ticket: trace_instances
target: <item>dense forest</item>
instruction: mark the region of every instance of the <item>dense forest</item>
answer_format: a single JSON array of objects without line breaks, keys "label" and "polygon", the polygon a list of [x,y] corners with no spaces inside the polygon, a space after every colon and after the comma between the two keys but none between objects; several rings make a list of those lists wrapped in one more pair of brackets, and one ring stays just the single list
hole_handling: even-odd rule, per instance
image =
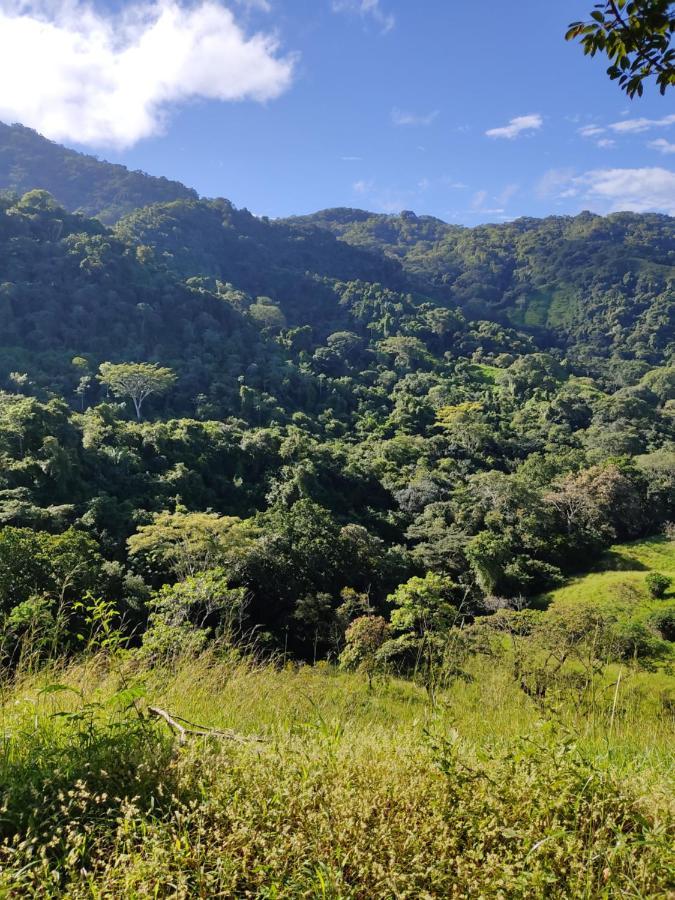
[{"label": "dense forest", "polygon": [[[675,276],[675,227],[666,216],[625,214],[530,220],[466,230],[408,213],[384,217],[343,209],[289,222],[260,219],[224,200],[178,199],[135,210],[112,227],[66,210],[42,189],[2,201],[0,225],[0,451],[0,534],[4,615],[23,621],[31,604],[53,617],[62,587],[72,600],[87,590],[114,599],[132,629],[144,628],[167,590],[179,591],[184,578],[218,572],[218,591],[242,597],[240,628],[255,629],[270,648],[284,646],[305,657],[338,653],[349,618],[366,609],[387,615],[387,597],[411,579],[426,579],[472,617],[496,602],[519,603],[557,586],[566,574],[582,570],[610,543],[650,535],[673,519],[673,283]],[[170,376],[134,406],[134,390],[105,375],[127,364],[154,366]],[[59,555],[86,552],[87,563],[69,583]],[[196,560],[177,562],[180,529],[192,535]],[[89,160],[70,156],[80,180],[89,179]],[[204,630],[215,635],[222,624],[214,612]],[[105,180],[114,182],[118,169],[100,164]]]},{"label": "dense forest", "polygon": [[196,198],[196,192],[177,182],[161,177],[154,177],[142,172],[133,172],[122,166],[100,161],[95,157],[83,154],[49,141],[30,128],[17,124],[10,126],[0,122],[0,192],[22,195],[31,189],[46,189],[67,209],[100,218],[104,222],[112,223],[139,206],[178,199]]}]

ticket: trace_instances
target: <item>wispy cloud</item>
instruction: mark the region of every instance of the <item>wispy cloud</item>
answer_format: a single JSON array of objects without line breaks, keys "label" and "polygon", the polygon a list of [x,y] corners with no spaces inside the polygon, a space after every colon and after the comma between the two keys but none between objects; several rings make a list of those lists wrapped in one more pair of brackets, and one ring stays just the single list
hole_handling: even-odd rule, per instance
[{"label": "wispy cloud", "polygon": [[443,176],[440,180],[442,185],[453,190],[462,190],[467,188],[468,186],[466,183],[456,180],[449,176]]},{"label": "wispy cloud", "polygon": [[609,149],[615,146],[615,140],[609,137],[599,137],[607,134],[607,128],[598,125],[592,124],[578,128],[578,133],[584,138],[593,139],[597,147],[601,149]]},{"label": "wispy cloud", "polygon": [[656,150],[664,154],[671,154],[675,153],[675,143],[669,141],[663,138],[660,138],[648,143],[648,148]]},{"label": "wispy cloud", "polygon": [[425,192],[433,186],[432,182],[426,178],[421,178],[413,187],[404,188],[379,184],[375,179],[357,181],[352,186],[353,191],[367,202],[368,207],[378,212],[393,214],[398,213],[402,210],[415,208],[418,204],[422,203]]},{"label": "wispy cloud", "polygon": [[272,8],[271,3],[267,0],[237,0],[237,3],[242,6],[249,9],[258,10],[264,12],[270,12]]},{"label": "wispy cloud", "polygon": [[471,201],[471,205],[472,209],[479,209],[483,207],[487,199],[488,195],[488,191],[483,189],[476,192],[473,196]]},{"label": "wispy cloud", "polygon": [[342,155],[341,160],[347,162],[355,162],[362,161],[362,157],[358,156],[343,156]]},{"label": "wispy cloud", "polygon": [[488,205],[489,194],[487,190],[480,190],[475,192],[471,199],[469,213],[473,215],[490,216],[495,216],[500,217],[504,215],[505,211],[504,206],[492,207]]},{"label": "wispy cloud", "polygon": [[655,128],[666,127],[675,124],[675,115],[669,115],[658,119],[641,118],[631,119],[626,119],[622,121],[613,123],[607,126],[616,133],[640,133]]},{"label": "wispy cloud", "polygon": [[511,183],[506,185],[496,197],[497,203],[501,206],[506,206],[509,202],[520,190],[520,185],[516,183]]},{"label": "wispy cloud", "polygon": [[280,55],[277,39],[268,34],[246,35],[229,8],[214,0],[193,3],[164,0],[128,4],[116,15],[75,0],[60,3],[55,0],[5,0],[0,3],[0,82],[4,87],[0,96],[0,119],[29,124],[55,140],[69,140],[88,145],[126,147],[162,131],[171,108],[181,102],[199,98],[226,101],[265,101],[280,96],[292,83],[294,58]]},{"label": "wispy cloud", "polygon": [[541,128],[543,124],[543,119],[541,115],[537,114],[530,114],[528,115],[512,118],[507,125],[487,130],[485,133],[488,137],[497,138],[513,139],[523,134],[531,133]]},{"label": "wispy cloud", "polygon": [[391,118],[393,123],[398,126],[429,126],[435,121],[439,114],[439,110],[434,110],[426,114],[418,114],[409,112],[394,108],[391,114]]},{"label": "wispy cloud", "polygon": [[333,12],[344,13],[349,13],[359,15],[363,18],[369,18],[379,25],[382,31],[386,33],[390,31],[395,27],[396,21],[394,15],[386,11],[382,6],[379,0],[333,0],[332,5]]},{"label": "wispy cloud", "polygon": [[353,183],[352,187],[355,193],[363,195],[371,193],[374,189],[375,185],[374,181],[370,180],[362,180],[357,181]]},{"label": "wispy cloud", "polygon": [[562,196],[565,190],[567,190],[575,177],[575,170],[571,168],[559,168],[555,169],[550,169],[540,178],[535,191],[537,197],[541,199],[547,199],[553,196]]},{"label": "wispy cloud", "polygon": [[639,168],[615,168],[590,170],[579,175],[566,170],[553,170],[545,175],[540,185],[540,196],[556,195],[560,199],[575,199],[582,205],[602,213],[621,211],[645,212],[652,211],[675,215],[675,172],[659,167]]}]

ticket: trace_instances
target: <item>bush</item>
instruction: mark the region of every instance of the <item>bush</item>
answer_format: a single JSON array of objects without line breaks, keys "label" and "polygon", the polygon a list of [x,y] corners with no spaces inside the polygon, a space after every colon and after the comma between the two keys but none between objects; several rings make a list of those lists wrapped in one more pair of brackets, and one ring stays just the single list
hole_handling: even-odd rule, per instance
[{"label": "bush", "polygon": [[646,584],[652,598],[657,599],[663,598],[670,586],[672,579],[669,577],[657,572],[650,572],[646,578]]},{"label": "bush", "polygon": [[666,645],[654,635],[647,626],[639,622],[619,622],[613,630],[616,657],[623,660],[636,659],[645,660],[658,659],[664,656],[667,651]]},{"label": "bush", "polygon": [[670,604],[654,612],[648,621],[660,634],[662,638],[668,641],[675,642],[675,604]]}]

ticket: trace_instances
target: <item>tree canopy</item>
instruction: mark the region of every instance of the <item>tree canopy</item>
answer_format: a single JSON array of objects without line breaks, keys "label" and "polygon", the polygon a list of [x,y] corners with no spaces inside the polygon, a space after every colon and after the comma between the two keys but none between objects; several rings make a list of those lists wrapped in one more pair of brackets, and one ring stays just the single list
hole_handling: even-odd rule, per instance
[{"label": "tree canopy", "polygon": [[586,55],[606,54],[611,63],[606,72],[612,80],[616,80],[629,97],[642,96],[645,82],[653,79],[663,96],[669,87],[675,86],[675,48],[671,47],[672,39],[675,32],[675,4],[670,0],[605,0],[595,5],[588,21],[579,21],[571,24],[566,35],[567,40],[579,39]]}]

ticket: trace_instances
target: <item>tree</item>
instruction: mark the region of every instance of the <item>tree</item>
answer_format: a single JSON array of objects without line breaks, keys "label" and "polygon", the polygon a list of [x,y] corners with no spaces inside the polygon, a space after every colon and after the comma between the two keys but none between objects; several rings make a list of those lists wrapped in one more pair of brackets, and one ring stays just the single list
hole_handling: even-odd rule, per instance
[{"label": "tree", "polygon": [[418,680],[424,686],[433,703],[438,688],[446,676],[457,675],[457,649],[462,643],[459,629],[453,627],[460,622],[460,612],[453,602],[457,586],[448,578],[432,573],[427,573],[424,578],[415,576],[399,586],[387,599],[395,608],[391,616],[391,630],[399,636],[384,643],[379,652],[379,659],[384,664],[391,662]]},{"label": "tree", "polygon": [[143,640],[143,653],[155,661],[179,657],[198,653],[213,636],[231,643],[241,628],[246,602],[246,589],[231,587],[227,573],[222,569],[218,568],[199,573],[173,585],[164,585],[147,604],[150,611],[148,627]]},{"label": "tree", "polygon": [[654,78],[661,94],[665,94],[667,88],[675,85],[675,50],[670,46],[675,27],[675,4],[670,0],[605,0],[595,5],[590,15],[590,21],[578,21],[570,24],[566,40],[580,39],[586,55],[594,56],[599,52],[605,53],[612,63],[606,71],[611,80],[616,80],[629,97],[642,96],[644,80]]},{"label": "tree", "polygon": [[170,569],[182,580],[225,563],[231,566],[236,560],[249,552],[258,534],[257,530],[249,520],[206,512],[189,512],[184,509],[179,509],[174,513],[166,511],[155,515],[153,523],[141,526],[128,540],[129,554],[142,556],[151,564]]},{"label": "tree", "polygon": [[149,395],[162,393],[169,389],[176,380],[176,376],[171,369],[154,364],[146,363],[130,363],[114,364],[105,362],[99,368],[98,379],[117,397],[130,397],[133,402],[137,418],[140,422],[142,406]]},{"label": "tree", "polygon": [[372,688],[372,680],[378,669],[380,662],[378,652],[389,636],[390,628],[384,618],[380,616],[365,615],[359,617],[352,622],[346,632],[345,639],[346,645],[340,656],[340,664],[343,669],[361,671],[367,675],[369,689]]}]

